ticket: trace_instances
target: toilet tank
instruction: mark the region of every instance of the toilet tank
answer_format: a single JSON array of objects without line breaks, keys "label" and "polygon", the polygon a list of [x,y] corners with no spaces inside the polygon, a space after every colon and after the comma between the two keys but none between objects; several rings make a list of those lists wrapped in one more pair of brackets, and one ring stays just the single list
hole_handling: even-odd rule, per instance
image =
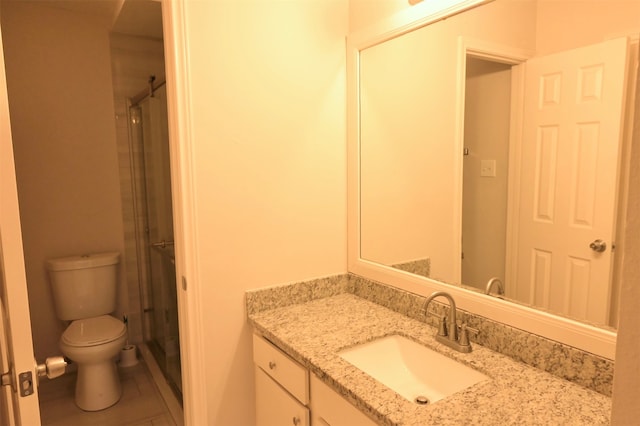
[{"label": "toilet tank", "polygon": [[49,274],[56,312],[59,319],[64,320],[71,320],[94,317],[111,313],[116,309],[117,268],[119,262],[120,254],[116,252],[109,252],[61,258],[48,260],[45,264]]}]

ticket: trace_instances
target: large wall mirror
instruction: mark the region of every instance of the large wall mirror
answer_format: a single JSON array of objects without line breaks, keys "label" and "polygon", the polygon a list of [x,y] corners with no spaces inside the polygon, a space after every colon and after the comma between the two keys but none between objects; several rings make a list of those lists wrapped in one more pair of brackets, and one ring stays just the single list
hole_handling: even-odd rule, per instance
[{"label": "large wall mirror", "polygon": [[626,211],[626,181],[632,124],[638,43],[640,4],[626,1],[602,2],[566,0],[498,0],[465,3],[447,20],[436,14],[414,18],[408,10],[402,17],[350,37],[349,121],[350,209],[350,271],[422,294],[447,286],[470,310],[611,358],[614,353],[623,222]]}]

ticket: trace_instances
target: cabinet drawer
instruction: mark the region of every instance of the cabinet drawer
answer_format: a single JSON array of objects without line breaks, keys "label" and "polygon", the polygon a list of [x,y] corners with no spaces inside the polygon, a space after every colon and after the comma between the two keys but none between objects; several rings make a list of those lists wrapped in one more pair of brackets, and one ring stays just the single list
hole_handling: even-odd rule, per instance
[{"label": "cabinet drawer", "polygon": [[258,335],[254,334],[253,339],[253,357],[254,363],[270,376],[302,403],[306,405],[309,400],[309,380],[308,371],[303,367],[293,360],[272,344]]},{"label": "cabinet drawer", "polygon": [[350,426],[354,425],[363,426],[374,426],[377,424],[340,395],[313,375],[310,382],[311,390],[311,402],[310,406],[312,417],[312,425],[317,426]]},{"label": "cabinet drawer", "polygon": [[309,409],[299,402],[282,388],[260,368],[256,366],[255,371],[256,397],[256,426],[309,426]]}]

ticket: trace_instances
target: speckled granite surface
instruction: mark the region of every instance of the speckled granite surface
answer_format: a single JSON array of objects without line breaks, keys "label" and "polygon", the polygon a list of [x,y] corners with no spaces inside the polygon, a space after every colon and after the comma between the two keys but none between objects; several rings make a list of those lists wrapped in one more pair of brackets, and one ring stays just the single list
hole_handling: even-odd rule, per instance
[{"label": "speckled granite surface", "polygon": [[[469,326],[481,330],[477,336],[470,336],[471,340],[487,348],[508,356],[516,360],[611,397],[613,379],[614,365],[613,361],[513,327],[458,309],[458,318],[465,321]],[[436,326],[437,318],[432,316],[425,317],[422,308],[425,298],[354,275],[349,275],[348,291],[358,296],[420,321]],[[438,313],[444,313],[448,308],[436,301],[430,309]]]},{"label": "speckled granite surface", "polygon": [[418,275],[426,277],[430,277],[430,258],[425,258],[427,259],[422,259],[391,265],[394,268],[398,269]]},{"label": "speckled granite surface", "polygon": [[[419,321],[349,293],[339,293],[333,296],[266,310],[251,310],[248,317],[254,328],[380,424],[397,425],[460,425],[464,424],[485,425],[503,424],[508,425],[602,425],[609,424],[611,402],[610,398],[528,366],[476,344],[471,354],[458,353],[436,342],[434,338],[435,329]],[[491,377],[488,381],[481,382],[448,398],[426,406],[419,406],[405,399],[344,360],[337,354],[341,349],[391,334],[404,335],[474,368]]]},{"label": "speckled granite surface", "polygon": [[[613,361],[488,319],[458,309],[458,317],[481,332],[476,336],[470,336],[472,341],[513,359],[600,393],[611,397],[614,366]],[[425,298],[351,274],[343,274],[302,282],[292,283],[248,291],[246,295],[247,313],[251,314],[270,309],[303,303],[320,298],[347,292],[419,321],[435,326],[438,318],[431,316],[425,317],[422,309]],[[430,310],[440,314],[445,313],[448,308],[437,300],[430,305]]]},{"label": "speckled granite surface", "polygon": [[262,311],[302,303],[313,300],[343,293],[348,291],[349,281],[349,276],[346,274],[320,278],[312,280],[285,284],[262,288],[246,292],[246,307],[248,315]]}]

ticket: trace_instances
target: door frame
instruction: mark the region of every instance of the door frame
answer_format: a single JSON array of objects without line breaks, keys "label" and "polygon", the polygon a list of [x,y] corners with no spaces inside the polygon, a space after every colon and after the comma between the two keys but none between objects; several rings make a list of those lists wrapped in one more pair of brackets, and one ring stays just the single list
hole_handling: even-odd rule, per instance
[{"label": "door frame", "polygon": [[[10,121],[3,43],[0,29],[0,273],[0,294],[6,313],[2,320],[8,342],[7,353],[12,383],[11,401],[6,401],[13,406],[13,418],[8,420],[16,424],[35,425],[40,424],[40,416],[38,392],[38,382],[33,344],[22,238]],[[26,396],[18,396],[18,374],[31,373],[33,392]],[[3,389],[3,397],[9,393]]]},{"label": "door frame", "polygon": [[175,0],[161,0],[162,7],[168,119],[174,231],[180,346],[183,392],[184,424],[196,424],[205,421],[208,417],[206,382],[203,378],[206,367],[203,336],[201,285],[198,279],[198,269],[197,221],[195,215],[196,198],[193,183],[193,159],[194,145],[191,135],[191,89],[188,70],[188,41],[186,35],[186,14],[184,2]]},{"label": "door frame", "polygon": [[[519,187],[516,183],[520,181],[520,155],[519,132],[522,122],[522,104],[524,100],[524,67],[521,65],[534,56],[534,52],[469,37],[462,36],[458,37],[457,102],[456,132],[454,140],[454,151],[460,154],[455,163],[454,177],[456,190],[454,196],[454,258],[459,258],[462,251],[462,227],[463,162],[466,89],[466,78],[467,56],[471,56],[488,61],[511,65],[511,105],[509,139],[508,193],[506,236],[505,282],[510,282],[515,269],[515,256],[511,256],[517,240],[517,221],[519,193]],[[462,284],[462,262],[456,262],[454,272],[455,281]]]}]

